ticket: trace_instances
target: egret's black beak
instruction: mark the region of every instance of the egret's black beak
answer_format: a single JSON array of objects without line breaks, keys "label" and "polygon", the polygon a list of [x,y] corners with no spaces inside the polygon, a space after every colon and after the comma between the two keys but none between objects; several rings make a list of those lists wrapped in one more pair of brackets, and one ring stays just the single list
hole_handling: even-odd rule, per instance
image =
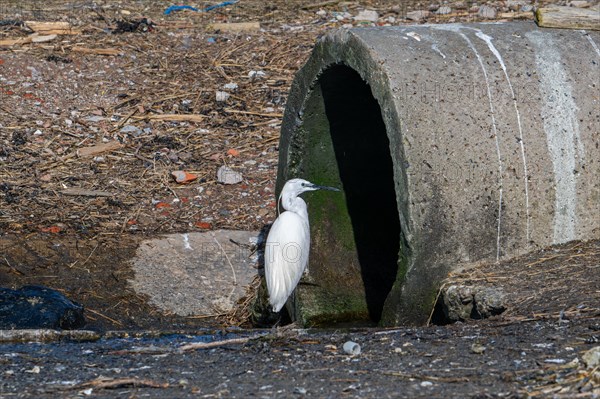
[{"label": "egret's black beak", "polygon": [[325,186],[315,185],[313,184],[312,188],[319,190],[323,190],[334,191],[339,192],[340,190],[340,189],[333,187]]}]

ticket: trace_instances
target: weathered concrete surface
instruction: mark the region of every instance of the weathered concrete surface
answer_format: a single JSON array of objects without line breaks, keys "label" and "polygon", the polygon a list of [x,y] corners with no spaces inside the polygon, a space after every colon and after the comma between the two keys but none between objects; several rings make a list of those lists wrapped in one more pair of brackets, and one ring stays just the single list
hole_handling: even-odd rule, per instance
[{"label": "weathered concrete surface", "polygon": [[[170,234],[161,238],[144,241],[140,244],[135,257],[131,262],[136,276],[130,283],[137,293],[147,295],[151,303],[166,312],[184,316],[208,316],[230,311],[239,299],[245,296],[247,288],[257,274],[257,259],[251,252],[250,245],[255,244],[259,232],[219,230],[201,233]],[[232,240],[242,245],[234,244]]]},{"label": "weathered concrete surface", "polygon": [[370,318],[387,325],[425,322],[433,304],[439,284],[450,270],[477,262],[493,262],[557,243],[600,237],[600,33],[537,28],[532,22],[459,25],[443,25],[356,29],[328,34],[318,42],[309,61],[297,75],[287,102],[280,146],[278,189],[289,178],[302,177],[317,183],[343,187],[345,196],[307,195],[313,240],[306,284],[300,286],[290,310],[295,318],[308,325],[327,320]]}]

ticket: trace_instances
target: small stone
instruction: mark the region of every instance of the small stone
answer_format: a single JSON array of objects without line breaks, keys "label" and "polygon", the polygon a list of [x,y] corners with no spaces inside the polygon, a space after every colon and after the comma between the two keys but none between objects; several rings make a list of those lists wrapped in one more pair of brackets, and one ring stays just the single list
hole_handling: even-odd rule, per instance
[{"label": "small stone", "polygon": [[420,384],[421,387],[429,387],[433,386],[433,383],[430,381],[422,381]]},{"label": "small stone", "polygon": [[354,18],[355,21],[377,22],[379,15],[376,11],[372,10],[361,10]]},{"label": "small stone", "polygon": [[450,285],[443,294],[443,307],[445,316],[450,322],[459,321],[463,321],[470,318],[474,306],[473,299],[473,292],[471,288],[466,286]]},{"label": "small stone", "polygon": [[525,1],[521,0],[508,0],[506,3],[507,7],[511,10],[514,11],[518,11],[524,4],[525,6]]},{"label": "small stone", "polygon": [[30,370],[25,370],[26,373],[39,374],[41,370],[39,366],[35,366]]},{"label": "small stone", "polygon": [[193,157],[192,153],[188,152],[180,152],[178,155],[179,159],[184,162],[187,162],[193,159]]},{"label": "small stone", "polygon": [[176,152],[170,151],[167,156],[170,161],[174,163],[178,162],[179,160],[178,154]]},{"label": "small stone", "polygon": [[217,176],[218,182],[224,184],[228,185],[240,183],[243,179],[242,174],[234,170],[227,166],[224,165],[219,168],[217,172]]},{"label": "small stone", "polygon": [[48,182],[52,180],[52,175],[50,174],[45,174],[40,177],[40,180],[44,182]]},{"label": "small stone", "polygon": [[600,346],[596,346],[596,347],[589,349],[591,350],[586,351],[582,357],[582,359],[586,365],[587,368],[592,369],[596,368],[600,366]]},{"label": "small stone", "polygon": [[488,19],[492,19],[496,18],[497,14],[497,12],[496,8],[487,5],[483,5],[479,7],[478,14],[481,18]]},{"label": "small stone", "polygon": [[134,136],[138,136],[142,134],[142,130],[139,128],[135,126],[131,125],[124,125],[120,130],[121,133],[126,133],[131,134]]},{"label": "small stone", "polygon": [[317,11],[316,14],[317,16],[324,17],[327,15],[327,11],[320,9],[322,10]]},{"label": "small stone", "polygon": [[349,20],[352,18],[352,14],[351,14],[348,12],[336,12],[335,14],[334,12],[335,18],[336,20],[341,21],[345,20]]},{"label": "small stone", "polygon": [[486,318],[503,313],[506,309],[506,296],[503,291],[499,289],[482,287],[475,290],[474,297],[476,315],[482,318]]},{"label": "small stone", "polygon": [[447,6],[441,6],[436,12],[436,14],[441,15],[446,15],[451,13],[452,11],[451,7]]},{"label": "small stone", "polygon": [[225,102],[230,96],[230,94],[226,92],[222,91],[216,91],[215,96],[216,101],[219,102]]},{"label": "small stone", "polygon": [[260,79],[265,77],[266,75],[267,74],[263,71],[257,71],[251,70],[250,72],[249,70],[248,77],[251,79]]},{"label": "small stone", "polygon": [[224,85],[224,89],[230,90],[234,91],[238,89],[238,84],[233,82],[231,82]]},{"label": "small stone", "polygon": [[521,7],[521,11],[524,12],[529,12],[533,11],[533,5],[527,4],[529,5],[525,5]]},{"label": "small stone", "polygon": [[473,343],[471,347],[471,352],[477,354],[482,354],[485,352],[486,348],[485,346],[479,343]]},{"label": "small stone", "polygon": [[94,123],[99,122],[106,119],[105,117],[98,115],[93,115],[85,118],[86,121],[88,122],[92,122]]},{"label": "small stone", "polygon": [[300,387],[295,387],[293,391],[294,394],[305,395],[306,395],[307,391],[306,388]]},{"label": "small stone", "polygon": [[415,21],[419,21],[423,20],[427,18],[431,15],[431,12],[426,10],[420,10],[416,11],[412,11],[407,13],[406,15],[406,19]]}]

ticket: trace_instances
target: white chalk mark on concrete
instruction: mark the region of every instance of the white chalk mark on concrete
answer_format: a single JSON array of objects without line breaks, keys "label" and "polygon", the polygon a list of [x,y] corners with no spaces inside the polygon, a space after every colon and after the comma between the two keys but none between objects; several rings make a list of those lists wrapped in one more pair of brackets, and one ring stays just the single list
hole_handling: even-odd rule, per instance
[{"label": "white chalk mark on concrete", "polygon": [[438,47],[436,43],[433,43],[431,46],[432,50],[434,50],[436,52],[444,59],[446,58],[446,55],[442,52],[441,51]]},{"label": "white chalk mark on concrete", "polygon": [[216,238],[214,233],[211,231],[211,235],[213,239],[218,246],[230,267],[232,272],[232,276],[233,282],[231,291],[227,298],[228,302],[231,299],[235,291],[238,284],[235,269],[228,255],[217,238]]},{"label": "white chalk mark on concrete", "polygon": [[406,32],[406,36],[408,36],[418,41],[421,41],[421,37],[415,32],[412,31],[407,33]]},{"label": "white chalk mark on concrete", "polygon": [[493,131],[498,159],[498,186],[499,195],[498,200],[497,233],[497,241],[496,260],[498,261],[500,257],[500,248],[501,226],[502,211],[503,191],[503,166],[498,135],[495,115],[495,111],[492,99],[492,95],[489,80],[485,66],[485,65],[481,57],[476,48],[468,37],[463,32],[458,32],[461,36],[468,44],[471,49],[474,53],[479,63],[484,76],[484,78],[486,85]]},{"label": "white chalk mark on concrete", "polygon": [[581,31],[590,43],[599,57],[600,57],[600,49],[599,47],[588,33],[584,30]]},{"label": "white chalk mark on concrete", "polygon": [[184,249],[186,249],[193,250],[193,249],[190,244],[189,240],[189,236],[186,232],[186,234],[182,234],[184,245]]},{"label": "white chalk mark on concrete", "polygon": [[499,61],[510,90],[516,115],[519,133],[519,140],[523,165],[525,199],[526,215],[526,238],[527,242],[526,245],[528,248],[530,241],[530,212],[529,197],[528,176],[528,172],[524,139],[523,136],[523,131],[520,114],[514,90],[506,68],[505,62],[497,49],[492,42],[493,38],[490,36],[483,33],[482,31],[478,30],[475,35],[483,40],[487,45],[490,50]]},{"label": "white chalk mark on concrete", "polygon": [[536,65],[540,82],[539,86],[541,96],[543,100],[541,114],[548,147],[552,159],[555,184],[554,243],[562,243],[575,239],[575,227],[577,223],[577,213],[576,160],[578,153],[583,154],[583,144],[579,138],[579,126],[576,117],[578,109],[573,99],[572,88],[569,83],[570,79],[562,66],[563,62],[557,46],[552,39],[552,35],[536,32],[526,33],[527,38],[534,45]]}]

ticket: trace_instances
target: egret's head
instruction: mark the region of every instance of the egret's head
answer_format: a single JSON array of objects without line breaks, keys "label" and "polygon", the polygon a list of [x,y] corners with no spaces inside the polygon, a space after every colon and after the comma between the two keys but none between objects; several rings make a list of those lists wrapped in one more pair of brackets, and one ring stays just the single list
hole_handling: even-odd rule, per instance
[{"label": "egret's head", "polygon": [[287,181],[283,187],[282,194],[289,194],[297,196],[304,192],[309,191],[313,191],[322,189],[325,190],[336,191],[340,191],[339,189],[332,187],[324,186],[320,186],[303,179],[296,178]]}]

